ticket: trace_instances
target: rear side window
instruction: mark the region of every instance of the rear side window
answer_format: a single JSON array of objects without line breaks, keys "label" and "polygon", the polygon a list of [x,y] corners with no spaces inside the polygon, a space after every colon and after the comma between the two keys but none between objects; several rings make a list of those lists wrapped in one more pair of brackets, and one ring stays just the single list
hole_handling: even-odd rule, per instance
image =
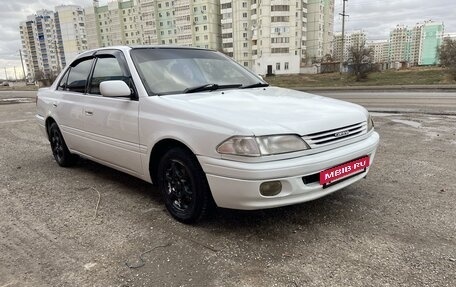
[{"label": "rear side window", "polygon": [[89,94],[100,94],[99,86],[101,82],[106,81],[117,80],[121,80],[125,81],[126,77],[125,78],[121,67],[118,61],[114,56],[110,57],[102,57],[97,59],[94,70],[92,78],[90,85]]},{"label": "rear side window", "polygon": [[80,62],[74,66],[70,68],[67,80],[66,90],[76,92],[85,93],[87,82],[88,77],[91,69],[93,59],[88,59]]}]

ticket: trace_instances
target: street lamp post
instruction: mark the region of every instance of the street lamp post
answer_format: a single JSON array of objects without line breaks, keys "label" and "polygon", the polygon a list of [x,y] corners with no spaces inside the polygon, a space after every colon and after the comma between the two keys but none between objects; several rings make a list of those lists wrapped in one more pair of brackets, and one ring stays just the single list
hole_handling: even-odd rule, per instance
[{"label": "street lamp post", "polygon": [[23,60],[21,49],[19,49],[19,52],[22,66],[23,74],[24,81],[26,80],[26,76],[25,71]]}]

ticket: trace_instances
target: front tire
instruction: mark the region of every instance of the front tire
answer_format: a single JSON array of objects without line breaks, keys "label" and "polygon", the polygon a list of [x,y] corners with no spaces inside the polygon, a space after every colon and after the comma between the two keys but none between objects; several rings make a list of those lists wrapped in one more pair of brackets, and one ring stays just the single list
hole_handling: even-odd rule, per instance
[{"label": "front tire", "polygon": [[194,155],[188,151],[181,148],[173,148],[166,152],[159,162],[157,173],[158,188],[163,196],[167,210],[173,217],[179,221],[187,224],[196,222],[207,214],[212,199],[206,177]]},{"label": "front tire", "polygon": [[52,151],[54,158],[59,165],[63,167],[67,167],[71,166],[75,164],[77,160],[77,155],[71,154],[56,123],[55,122],[50,125],[49,130],[49,138],[51,146]]}]

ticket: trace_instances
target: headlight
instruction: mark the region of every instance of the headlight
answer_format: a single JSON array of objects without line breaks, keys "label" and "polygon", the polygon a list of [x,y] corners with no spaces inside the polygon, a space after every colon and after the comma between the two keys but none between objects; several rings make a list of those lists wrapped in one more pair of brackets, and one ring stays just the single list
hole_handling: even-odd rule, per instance
[{"label": "headlight", "polygon": [[217,148],[217,152],[223,154],[228,154],[246,156],[251,156],[255,157],[293,152],[309,149],[309,147],[298,135],[271,135],[273,136],[249,137],[233,137],[220,144]]},{"label": "headlight", "polygon": [[370,114],[369,114],[367,122],[368,127],[367,128],[368,133],[370,131],[374,128],[374,123],[372,118]]}]

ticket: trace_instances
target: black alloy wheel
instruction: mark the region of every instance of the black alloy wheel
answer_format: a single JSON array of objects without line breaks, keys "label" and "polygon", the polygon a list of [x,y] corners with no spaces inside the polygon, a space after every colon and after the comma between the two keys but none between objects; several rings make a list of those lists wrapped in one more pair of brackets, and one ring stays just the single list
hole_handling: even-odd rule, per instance
[{"label": "black alloy wheel", "polygon": [[210,192],[206,177],[199,164],[195,156],[185,149],[179,148],[174,148],[165,153],[160,162],[158,168],[158,187],[164,199],[166,208],[173,217],[179,221],[185,223],[193,223],[204,217],[213,201]]},{"label": "black alloy wheel", "polygon": [[77,159],[77,155],[71,154],[56,123],[51,123],[49,130],[49,138],[51,146],[52,151],[54,158],[59,165],[63,167],[68,167],[74,165]]}]

